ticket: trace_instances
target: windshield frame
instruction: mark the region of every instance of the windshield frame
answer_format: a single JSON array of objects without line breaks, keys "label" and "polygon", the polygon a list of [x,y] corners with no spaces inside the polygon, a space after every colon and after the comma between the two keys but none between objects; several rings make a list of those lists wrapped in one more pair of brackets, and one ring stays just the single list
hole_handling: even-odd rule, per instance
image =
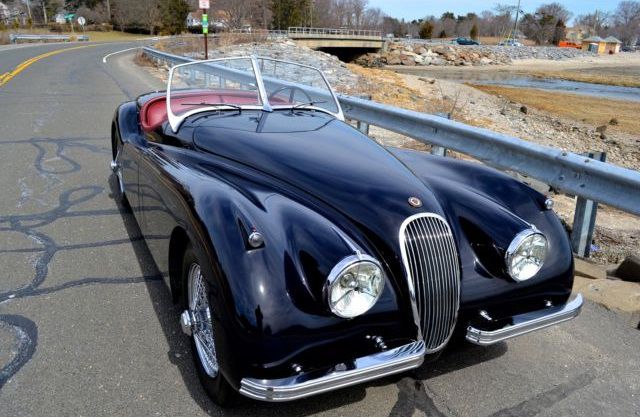
[{"label": "windshield frame", "polygon": [[[195,114],[208,111],[237,110],[235,107],[220,105],[214,106],[205,106],[187,111],[179,115],[173,113],[171,105],[171,87],[175,71],[181,68],[198,64],[205,64],[223,61],[238,60],[250,60],[261,105],[241,105],[241,109],[254,110],[261,110],[267,112],[273,112],[274,110],[289,109],[298,111],[309,110],[314,110],[332,115],[338,119],[344,121],[344,115],[337,97],[334,91],[323,72],[315,67],[290,61],[252,55],[248,56],[229,57],[195,61],[173,66],[170,70],[167,83],[166,98],[167,115],[170,126],[175,134],[183,122],[189,117]],[[259,60],[275,62],[294,65],[310,69],[315,71],[320,75],[328,90],[338,112],[333,112],[324,108],[312,105],[295,108],[295,104],[272,106],[269,101],[264,82],[264,79],[258,63]],[[274,77],[268,77],[269,79],[273,78],[274,82],[278,82],[295,86],[304,90],[313,90],[318,88],[278,79]],[[178,90],[188,91],[191,89],[187,88]]]}]

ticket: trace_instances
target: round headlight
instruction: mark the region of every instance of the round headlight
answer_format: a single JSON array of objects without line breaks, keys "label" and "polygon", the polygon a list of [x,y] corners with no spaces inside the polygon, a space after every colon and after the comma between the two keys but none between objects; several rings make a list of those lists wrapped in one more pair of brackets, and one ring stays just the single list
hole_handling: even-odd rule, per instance
[{"label": "round headlight", "polygon": [[327,299],[330,310],[339,317],[350,318],[363,314],[375,304],[384,289],[384,274],[377,260],[367,255],[353,255],[342,260],[330,272],[327,283],[326,292]]},{"label": "round headlight", "polygon": [[510,276],[517,281],[525,281],[535,276],[542,266],[546,257],[547,247],[547,240],[545,236],[537,230],[528,229],[518,233],[509,246],[506,253],[506,264]]}]

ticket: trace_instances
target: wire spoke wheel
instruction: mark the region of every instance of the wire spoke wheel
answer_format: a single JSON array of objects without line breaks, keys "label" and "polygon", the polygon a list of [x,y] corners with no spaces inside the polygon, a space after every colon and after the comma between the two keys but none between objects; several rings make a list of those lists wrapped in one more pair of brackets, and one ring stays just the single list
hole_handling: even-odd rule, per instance
[{"label": "wire spoke wheel", "polygon": [[122,169],[120,165],[120,161],[119,161],[122,150],[122,146],[118,146],[117,152],[113,162],[112,169],[114,169],[117,179],[120,192],[122,196],[123,196],[125,192],[123,179],[122,176]]},{"label": "wire spoke wheel", "polygon": [[194,263],[189,267],[188,276],[188,304],[189,314],[191,319],[192,333],[197,352],[201,363],[207,375],[214,379],[217,375],[219,370],[214,341],[214,334],[207,289],[207,284],[202,274],[200,264]]}]

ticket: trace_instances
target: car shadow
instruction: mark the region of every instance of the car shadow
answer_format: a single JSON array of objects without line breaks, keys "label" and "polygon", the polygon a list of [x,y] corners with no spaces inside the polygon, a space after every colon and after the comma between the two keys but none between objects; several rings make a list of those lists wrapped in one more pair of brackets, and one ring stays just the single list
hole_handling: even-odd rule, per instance
[{"label": "car shadow", "polygon": [[[384,386],[396,384],[399,390],[398,400],[393,410],[404,410],[403,399],[416,396],[410,391],[420,387],[425,380],[499,357],[507,351],[506,343],[502,343],[486,348],[460,343],[446,349],[438,359],[425,362],[422,366],[414,371],[386,377],[381,379],[342,389],[336,392],[321,394],[311,398],[284,403],[268,403],[240,397],[235,406],[224,410],[224,416],[263,416],[270,413],[276,413],[281,416],[307,416],[361,401],[366,398],[366,388],[373,386]],[[157,279],[161,274],[145,242],[131,209],[116,198],[114,198],[144,277],[155,277],[145,282],[156,314],[169,347],[167,354],[168,360],[177,367],[189,393],[198,406],[209,415],[221,415],[221,410],[209,398],[201,386],[192,360],[189,341],[183,334],[179,324],[179,307],[174,304],[168,287]],[[109,180],[111,195],[115,196],[118,192],[117,183],[112,175]],[[392,415],[403,415],[403,412],[392,412]]]}]

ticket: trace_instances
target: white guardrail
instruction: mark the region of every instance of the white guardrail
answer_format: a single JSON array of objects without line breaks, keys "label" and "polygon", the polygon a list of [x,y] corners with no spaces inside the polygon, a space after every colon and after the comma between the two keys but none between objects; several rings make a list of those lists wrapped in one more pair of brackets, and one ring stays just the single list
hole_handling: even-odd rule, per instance
[{"label": "white guardrail", "polygon": [[[59,35],[53,34],[49,35],[43,34],[10,34],[9,37],[11,43],[17,43],[22,41],[29,42],[71,42],[71,35]],[[77,41],[88,41],[90,36],[86,35],[77,35],[75,37]]]},{"label": "white guardrail", "polygon": [[[469,155],[493,167],[514,171],[541,181],[562,192],[602,203],[636,215],[640,215],[640,172],[595,160],[573,153],[529,142],[518,138],[471,126],[438,116],[399,108],[345,95],[338,95],[339,100],[346,118],[373,125],[413,138],[427,144],[439,146]],[[143,53],[152,59],[170,66],[196,60],[159,51],[149,47],[143,47]]]}]

